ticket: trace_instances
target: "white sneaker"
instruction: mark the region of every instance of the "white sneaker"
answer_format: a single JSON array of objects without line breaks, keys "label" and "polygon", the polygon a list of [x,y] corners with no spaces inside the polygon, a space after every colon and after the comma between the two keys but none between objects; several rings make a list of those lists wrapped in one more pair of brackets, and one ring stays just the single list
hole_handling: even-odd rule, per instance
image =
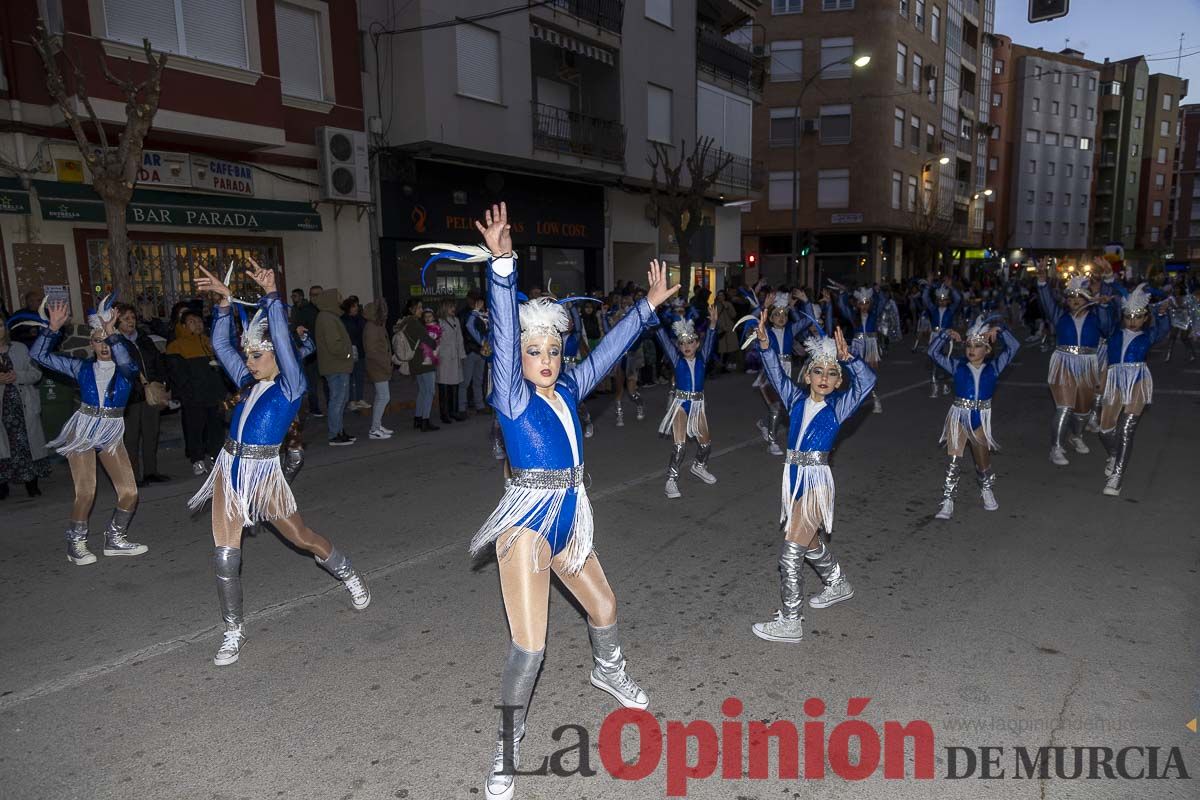
[{"label": "white sneaker", "polygon": [[668,479],[666,482],[664,491],[667,498],[674,499],[681,497],[681,496],[676,479]]},{"label": "white sneaker", "polygon": [[592,423],[588,422],[584,428],[584,434],[585,438],[592,438],[594,435],[594,427]]},{"label": "white sneaker", "polygon": [[192,464],[193,476],[201,476],[206,474],[208,468],[204,461],[197,461]]},{"label": "white sneaker", "polygon": [[616,415],[616,427],[624,427],[625,423],[623,413],[619,408]]},{"label": "white sneaker", "polygon": [[384,431],[381,429],[374,429],[369,432],[369,439],[383,440],[391,438],[392,434]]},{"label": "white sneaker", "polygon": [[705,484],[715,484],[718,480],[707,470],[706,466],[693,462],[690,469],[691,473],[702,480]]},{"label": "white sneaker", "polygon": [[514,795],[515,785],[515,773],[519,766],[519,750],[520,740],[516,739],[512,745],[512,765],[514,769],[513,773],[504,773],[504,744],[502,739],[497,741],[491,772],[488,774],[485,784],[485,797],[489,800],[510,800]]},{"label": "white sneaker", "polygon": [[371,595],[369,590],[362,581],[361,578],[356,571],[352,576],[343,582],[346,588],[351,595],[353,607],[357,610],[363,610],[369,606],[371,599]]},{"label": "white sneaker", "polygon": [[649,702],[648,696],[625,671],[623,660],[620,669],[614,673],[606,673],[597,668],[592,669],[590,680],[592,685],[604,691],[614,697],[625,708],[647,709]]},{"label": "white sneaker", "polygon": [[881,414],[883,411],[883,407],[881,401],[877,398],[874,399],[873,414]]},{"label": "white sneaker", "polygon": [[1089,418],[1089,420],[1086,426],[1086,431],[1094,433],[1099,433],[1100,429],[1098,423],[1096,414],[1092,414]]},{"label": "white sneaker", "polygon": [[761,419],[756,421],[756,425],[764,442],[770,442],[770,434],[764,422]]},{"label": "white sneaker", "polygon": [[942,388],[941,394],[944,396],[948,396],[950,393],[950,387],[949,383],[943,383]]},{"label": "white sneaker", "polygon": [[770,455],[776,456],[780,456],[785,455],[783,451],[777,443],[772,441],[768,447],[768,451]]},{"label": "white sneaker", "polygon": [[852,598],[854,594],[853,588],[849,581],[844,579],[825,587],[822,592],[809,598],[808,605],[815,609],[821,609]]},{"label": "white sneaker", "polygon": [[954,511],[954,502],[950,499],[945,499],[942,504],[940,510],[935,515],[935,519],[946,520],[951,519]]},{"label": "white sneaker", "polygon": [[382,425],[378,426],[378,430],[386,434],[391,435],[395,434],[394,430],[387,428]]},{"label": "white sneaker", "polygon": [[1071,436],[1068,441],[1077,454],[1086,454],[1090,453],[1090,450],[1084,441],[1081,436]]},{"label": "white sneaker", "polygon": [[1060,447],[1052,447],[1050,454],[1050,461],[1054,464],[1060,466],[1065,466],[1069,464],[1069,462],[1065,455],[1064,449]]},{"label": "white sneaker", "polygon": [[995,498],[993,491],[989,488],[987,489],[981,489],[981,496],[983,504],[983,508],[987,511],[994,511],[998,509],[998,503]]},{"label": "white sneaker", "polygon": [[1115,457],[1108,457],[1106,461],[1105,471],[1105,476],[1107,477],[1111,476],[1115,466]]},{"label": "white sneaker", "polygon": [[222,643],[214,658],[214,664],[218,666],[229,665],[239,660],[240,648],[246,640],[242,626],[226,629]]},{"label": "white sneaker", "polygon": [[643,404],[636,404],[636,420],[641,421],[645,419],[645,409]]},{"label": "white sneaker", "polygon": [[1119,496],[1121,491],[1120,479],[1116,476],[1110,476],[1107,481],[1102,491],[1104,495],[1111,496]]},{"label": "white sneaker", "polygon": [[761,639],[786,643],[799,643],[803,640],[802,618],[797,620],[787,620],[782,618],[782,613],[777,611],[775,619],[769,622],[755,623],[752,627],[752,632]]},{"label": "white sneaker", "polygon": [[929,397],[932,398],[936,398],[939,396],[939,392],[938,387],[936,383],[931,385],[931,389]]}]

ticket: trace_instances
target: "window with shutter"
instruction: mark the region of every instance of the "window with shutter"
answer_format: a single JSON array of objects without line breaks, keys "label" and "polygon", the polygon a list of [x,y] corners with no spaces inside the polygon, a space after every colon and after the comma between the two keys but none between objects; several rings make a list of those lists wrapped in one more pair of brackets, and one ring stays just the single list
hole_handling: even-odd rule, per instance
[{"label": "window with shutter", "polygon": [[823,105],[820,109],[820,140],[822,144],[844,144],[851,142],[851,105]]},{"label": "window with shutter", "polygon": [[849,204],[849,169],[818,170],[818,208],[846,208]]},{"label": "window with shutter", "polygon": [[459,94],[497,103],[501,102],[500,39],[498,32],[472,24],[455,26],[456,38],[457,85]]},{"label": "window with shutter", "polygon": [[790,41],[776,41],[771,44],[770,67],[770,78],[771,82],[794,81],[799,80],[802,76],[803,44],[799,39]]},{"label": "window with shutter", "polygon": [[283,95],[314,100],[324,100],[324,95],[321,62],[319,19],[316,13],[308,9],[286,3],[278,2],[276,6],[276,27],[279,46],[280,78]]},{"label": "window with shutter", "polygon": [[672,0],[645,0],[645,16],[648,18],[668,27],[672,27]]},{"label": "window with shutter", "polygon": [[672,90],[647,83],[647,138],[652,141],[662,142],[668,144],[673,143],[672,126]]},{"label": "window with shutter", "polygon": [[248,52],[243,0],[161,0],[151,3],[140,0],[104,0],[103,7],[107,38],[140,46],[144,38],[149,39],[153,49],[244,69],[248,67]]},{"label": "window with shutter", "polygon": [[768,189],[768,207],[772,210],[788,209],[792,208],[793,192],[793,182],[795,173],[788,171],[781,172],[772,170],[769,174]]}]

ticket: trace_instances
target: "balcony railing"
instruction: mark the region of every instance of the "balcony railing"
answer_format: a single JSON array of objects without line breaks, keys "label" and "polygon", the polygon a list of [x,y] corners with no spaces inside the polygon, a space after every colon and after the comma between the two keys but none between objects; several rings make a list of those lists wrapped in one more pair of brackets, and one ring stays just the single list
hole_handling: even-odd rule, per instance
[{"label": "balcony railing", "polygon": [[556,9],[568,12],[581,20],[618,34],[622,33],[622,26],[624,11],[624,0],[550,0],[545,5],[550,8]]},{"label": "balcony railing", "polygon": [[747,157],[730,154],[722,150],[712,149],[706,154],[704,168],[706,172],[713,170],[725,159],[730,162],[722,169],[716,181],[716,185],[751,191],[760,191],[764,186],[765,169],[762,160],[754,160]]},{"label": "balcony railing", "polygon": [[1116,166],[1117,162],[1116,156],[1109,155],[1101,158],[1098,165],[1102,168],[1112,168]]},{"label": "balcony railing", "polygon": [[959,52],[961,60],[969,64],[974,69],[978,62],[978,56],[976,47],[964,41],[960,44]]},{"label": "balcony railing", "polygon": [[626,135],[624,127],[620,122],[593,117],[553,106],[533,102],[533,138],[535,147],[623,164],[625,157]]},{"label": "balcony railing", "polygon": [[967,91],[960,91],[959,103],[961,108],[968,110],[975,114],[978,113],[977,99],[975,94]]},{"label": "balcony railing", "polygon": [[705,29],[698,29],[696,56],[698,68],[718,78],[727,80],[754,92],[761,92],[763,83],[763,71],[751,53],[745,48],[728,41],[716,33]]},{"label": "balcony railing", "polygon": [[1111,194],[1114,188],[1113,183],[1114,182],[1108,181],[1099,184],[1096,191],[1098,195],[1104,195]]},{"label": "balcony railing", "polygon": [[1103,138],[1117,138],[1119,130],[1117,124],[1110,124],[1104,126],[1102,134]]}]

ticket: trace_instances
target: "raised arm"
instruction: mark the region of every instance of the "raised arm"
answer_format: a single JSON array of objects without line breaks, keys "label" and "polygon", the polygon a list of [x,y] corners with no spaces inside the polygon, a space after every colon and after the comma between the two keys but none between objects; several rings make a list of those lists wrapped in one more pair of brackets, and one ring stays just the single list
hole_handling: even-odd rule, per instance
[{"label": "raised arm", "polygon": [[1037,291],[1040,304],[1041,302],[1043,314],[1052,323],[1057,323],[1062,313],[1062,308],[1058,301],[1055,297],[1048,282],[1039,278],[1037,285]]},{"label": "raised arm", "polygon": [[137,362],[132,356],[130,349],[132,345],[123,335],[114,333],[104,339],[110,348],[117,371],[131,382],[136,381],[139,371]]},{"label": "raised arm", "polygon": [[779,396],[785,408],[790,409],[803,398],[803,394],[795,382],[783,372],[778,353],[769,348],[764,349],[760,347],[760,353],[763,367],[769,381]]},{"label": "raised arm", "polygon": [[1114,297],[1109,303],[1098,303],[1093,307],[1100,329],[1102,337],[1108,338],[1114,335],[1119,327],[1121,313],[1119,300]]},{"label": "raised arm", "polygon": [[259,306],[264,309],[268,319],[268,331],[273,344],[276,361],[280,374],[279,383],[284,394],[289,400],[294,401],[302,397],[306,389],[306,384],[296,351],[292,344],[290,330],[288,325],[286,308],[280,300],[277,292],[272,291],[259,301]]},{"label": "raised arm", "polygon": [[214,306],[211,339],[214,354],[228,376],[238,388],[242,387],[251,376],[243,360],[234,343],[236,332],[231,305]]},{"label": "raised arm", "polygon": [[525,410],[530,399],[530,390],[523,377],[521,353],[519,311],[516,288],[515,256],[509,256],[491,258],[488,268],[488,301],[491,324],[489,336],[493,352],[492,366],[493,380],[492,405],[510,419],[515,419]]},{"label": "raised arm", "polygon": [[940,367],[947,372],[953,375],[957,365],[955,361],[946,355],[947,346],[946,348],[947,341],[950,337],[950,330],[944,329],[931,338],[927,352],[930,358]]},{"label": "raised arm", "polygon": [[676,366],[680,355],[675,343],[666,331],[663,325],[659,324],[654,326],[654,332],[663,350],[666,357],[670,362],[672,367]]},{"label": "raised arm", "polygon": [[[630,348],[640,335],[643,329],[654,322],[654,310],[648,301],[644,299],[634,305],[632,309],[618,322],[613,326],[591,353],[578,364],[572,372],[572,376],[578,387],[578,396],[580,400],[588,396],[598,382],[609,373],[617,362]],[[661,325],[655,333],[662,335]]]},{"label": "raised arm", "polygon": [[84,362],[80,359],[54,352],[61,337],[61,333],[44,327],[30,349],[30,356],[32,360],[48,369],[76,379]]},{"label": "raised arm", "polygon": [[1148,334],[1150,338],[1151,346],[1164,338],[1166,338],[1170,330],[1170,319],[1166,304],[1172,301],[1165,301],[1165,303],[1161,303],[1156,306],[1152,306],[1152,317],[1150,325],[1147,326]]},{"label": "raised arm", "polygon": [[836,296],[836,302],[837,310],[846,321],[853,322],[854,318],[851,308],[848,301],[846,292],[839,292]]},{"label": "raised arm", "polygon": [[316,344],[313,336],[306,332],[306,333],[299,337],[298,358],[302,361],[313,355],[316,351]]},{"label": "raised arm", "polygon": [[700,352],[701,360],[706,363],[712,359],[715,349],[717,338],[717,332],[715,326],[710,326],[705,335]]},{"label": "raised arm", "polygon": [[837,396],[834,405],[835,413],[839,422],[843,422],[851,416],[861,405],[874,388],[876,381],[876,373],[862,360],[852,356],[847,360],[841,362],[843,372],[850,385]]},{"label": "raised arm", "polygon": [[472,312],[468,317],[466,328],[468,333],[477,345],[482,346],[485,340],[485,336],[479,328],[479,316],[478,312]]},{"label": "raised arm", "polygon": [[1011,363],[1020,347],[1020,343],[1017,337],[1006,327],[999,331],[998,338],[1003,340],[1005,347],[996,357],[993,361],[994,368],[998,374],[1002,373]]}]

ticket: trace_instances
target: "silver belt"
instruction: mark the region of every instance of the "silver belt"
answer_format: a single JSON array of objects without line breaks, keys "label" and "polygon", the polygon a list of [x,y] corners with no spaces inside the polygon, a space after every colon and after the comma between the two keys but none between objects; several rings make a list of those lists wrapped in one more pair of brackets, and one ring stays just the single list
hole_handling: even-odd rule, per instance
[{"label": "silver belt", "polygon": [[1077,355],[1089,355],[1097,353],[1097,348],[1093,347],[1089,347],[1072,345],[1059,345],[1056,349],[1061,352]]},{"label": "silver belt", "polygon": [[259,460],[265,460],[278,457],[280,452],[280,445],[249,444],[237,441],[227,437],[222,448],[236,458],[245,458]]},{"label": "silver belt", "polygon": [[118,418],[123,417],[124,408],[100,407],[84,403],[77,409],[82,413],[88,416],[103,418]]},{"label": "silver belt", "polygon": [[698,392],[694,391],[682,391],[676,390],[674,393],[674,400],[683,401],[704,400],[704,394],[702,391]]},{"label": "silver belt", "polygon": [[978,400],[963,398],[956,398],[952,404],[956,407],[974,410],[981,410],[990,409],[992,402],[990,399],[984,400]]},{"label": "silver belt", "polygon": [[560,490],[580,487],[584,481],[584,464],[572,468],[558,469],[512,469],[512,476],[508,482],[509,485],[522,488],[545,490]]},{"label": "silver belt", "polygon": [[789,465],[808,466],[819,466],[828,465],[829,451],[804,451],[788,449],[785,458],[785,464]]}]

